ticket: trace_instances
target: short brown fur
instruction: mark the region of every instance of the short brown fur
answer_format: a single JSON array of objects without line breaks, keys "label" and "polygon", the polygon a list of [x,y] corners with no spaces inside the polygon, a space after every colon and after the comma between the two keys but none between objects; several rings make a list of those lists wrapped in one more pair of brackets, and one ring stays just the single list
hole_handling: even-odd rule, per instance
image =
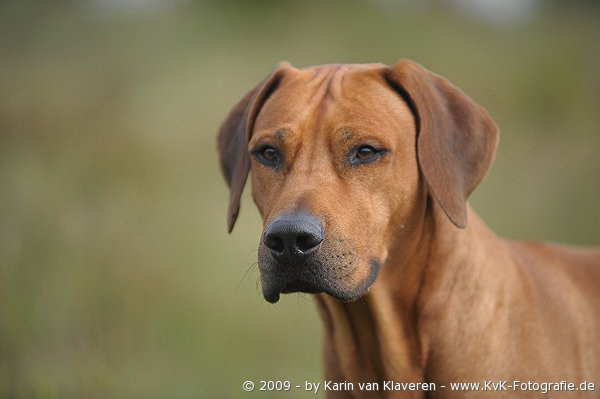
[{"label": "short brown fur", "polygon": [[[266,226],[280,214],[300,209],[322,218],[327,236],[321,245],[323,274],[338,291],[315,295],[325,329],[325,371],[327,380],[357,382],[396,381],[437,383],[436,392],[359,391],[328,392],[328,398],[418,398],[541,397],[540,392],[455,392],[439,387],[454,382],[477,382],[492,380],[600,382],[600,250],[507,240],[497,237],[467,205],[467,198],[486,173],[492,161],[498,138],[498,129],[487,112],[449,82],[411,61],[402,61],[390,68],[384,65],[332,65],[299,70],[285,63],[238,104],[221,128],[219,136],[221,163],[231,191],[228,226],[231,231],[239,208],[239,198],[250,169],[253,197]],[[374,143],[390,151],[373,164],[352,167],[343,159],[351,147],[365,142]],[[275,170],[264,167],[248,154],[263,142],[278,146],[285,155],[283,164]],[[266,255],[259,259],[263,288],[268,283],[273,266]],[[375,259],[382,264],[374,283],[364,286],[372,271],[368,259]],[[596,392],[559,392],[557,397],[599,397]],[[348,294],[344,302],[334,296]]]}]

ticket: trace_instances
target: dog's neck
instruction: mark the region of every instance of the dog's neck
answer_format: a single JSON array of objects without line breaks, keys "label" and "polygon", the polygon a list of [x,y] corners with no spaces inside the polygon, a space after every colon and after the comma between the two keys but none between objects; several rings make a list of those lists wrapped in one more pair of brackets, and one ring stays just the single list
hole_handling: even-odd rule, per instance
[{"label": "dog's neck", "polygon": [[[473,282],[460,280],[465,276],[482,274],[473,270],[479,267],[479,260],[486,256],[486,241],[481,239],[482,233],[490,242],[497,239],[469,207],[469,225],[464,229],[459,229],[451,223],[437,206],[431,205],[423,214],[422,223],[418,223],[404,244],[395,246],[402,249],[395,253],[390,253],[369,293],[360,300],[344,303],[324,294],[317,295],[317,302],[325,327],[325,358],[326,378],[338,381],[372,381],[395,380],[421,382],[428,380],[428,365],[434,339],[430,333],[432,322],[446,313],[447,299],[453,295],[469,295],[469,292],[452,292],[456,289],[476,292],[466,288]],[[479,239],[473,239],[477,233]]]}]

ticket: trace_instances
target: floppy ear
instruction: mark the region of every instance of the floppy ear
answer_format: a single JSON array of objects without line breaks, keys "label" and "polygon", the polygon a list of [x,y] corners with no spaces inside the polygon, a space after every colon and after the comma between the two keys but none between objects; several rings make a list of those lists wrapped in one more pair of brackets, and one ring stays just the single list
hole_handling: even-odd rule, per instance
[{"label": "floppy ear", "polygon": [[262,106],[277,87],[283,75],[284,69],[290,65],[284,62],[262,82],[245,95],[233,108],[219,129],[217,141],[220,166],[225,179],[230,189],[227,224],[229,233],[231,233],[239,212],[241,195],[247,179],[250,167],[250,161],[247,148],[247,144],[251,136],[256,118]]},{"label": "floppy ear", "polygon": [[442,77],[434,74],[412,61],[402,60],[392,67],[385,70],[384,77],[387,83],[407,101],[415,116],[417,127],[417,155],[419,167],[431,192],[451,221],[459,228],[467,227],[467,197],[484,177],[492,162],[499,137],[498,127],[486,111],[469,97]]}]

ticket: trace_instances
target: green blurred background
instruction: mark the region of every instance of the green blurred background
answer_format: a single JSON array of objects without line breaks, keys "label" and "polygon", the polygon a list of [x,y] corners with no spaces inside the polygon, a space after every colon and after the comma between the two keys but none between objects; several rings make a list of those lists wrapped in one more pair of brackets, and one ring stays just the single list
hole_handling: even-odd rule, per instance
[{"label": "green blurred background", "polygon": [[217,167],[214,135],[230,107],[282,59],[299,66],[327,63],[372,62],[394,63],[399,58],[412,58],[457,84],[488,109],[503,130],[494,168],[471,199],[476,210],[500,235],[584,244],[600,243],[600,8],[596,2],[486,1],[451,1],[405,2],[383,1],[208,1],[112,0],[62,1],[3,0],[0,4],[0,398],[158,398],[315,397],[309,393],[270,394],[242,393],[241,384],[246,379],[290,379],[298,383],[321,380],[321,326],[310,296],[288,295],[277,306],[263,302],[257,280],[256,249],[260,231],[259,218],[246,189],[240,218],[232,236],[226,235],[225,216],[228,194]]}]

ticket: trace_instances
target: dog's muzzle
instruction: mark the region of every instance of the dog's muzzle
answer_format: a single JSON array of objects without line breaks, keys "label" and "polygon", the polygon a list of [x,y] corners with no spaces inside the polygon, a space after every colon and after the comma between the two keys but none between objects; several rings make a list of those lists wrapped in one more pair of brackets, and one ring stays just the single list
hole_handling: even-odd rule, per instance
[{"label": "dog's muzzle", "polygon": [[[353,246],[347,241],[330,233],[326,239],[323,223],[316,217],[306,212],[295,212],[281,215],[273,219],[266,227],[259,250],[259,265],[263,295],[268,302],[274,303],[278,301],[281,293],[303,292],[308,293],[326,293],[341,301],[353,301],[364,295],[376,277],[381,264],[377,259],[369,257],[365,261],[357,255]],[[360,279],[354,277],[356,271],[362,271]]]},{"label": "dog's muzzle", "polygon": [[313,215],[303,212],[295,212],[282,215],[274,219],[267,227],[263,235],[262,243],[268,251],[268,261],[262,262],[269,264],[268,270],[263,270],[263,293],[266,300],[270,302],[277,302],[280,293],[303,292],[321,292],[313,273],[307,273],[311,268],[310,264],[324,239],[324,228],[322,222]]}]

